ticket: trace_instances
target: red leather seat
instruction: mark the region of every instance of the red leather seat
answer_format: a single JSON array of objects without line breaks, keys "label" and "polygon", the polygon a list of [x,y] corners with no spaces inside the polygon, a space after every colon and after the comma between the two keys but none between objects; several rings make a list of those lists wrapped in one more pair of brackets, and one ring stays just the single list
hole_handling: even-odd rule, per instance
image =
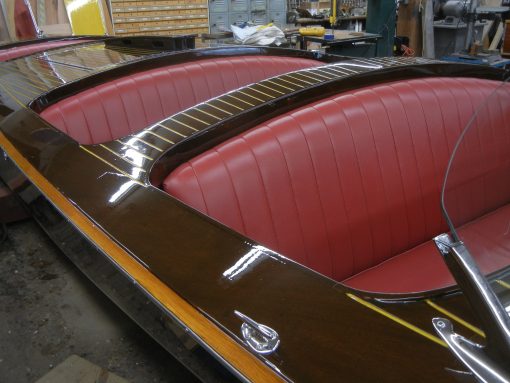
[{"label": "red leather seat", "polygon": [[300,58],[267,56],[241,56],[210,59],[169,66],[138,73],[97,86],[65,99],[45,109],[41,114],[44,119],[82,144],[92,144],[104,142],[119,138],[138,131],[166,117],[226,92],[263,79],[294,70],[321,65],[318,61]]},{"label": "red leather seat", "polygon": [[[389,293],[398,292],[426,291],[453,285],[454,281],[445,264],[440,257],[433,241],[428,241],[405,252],[391,258],[342,282],[352,287],[363,290],[385,292]],[[459,235],[464,241],[482,271],[486,274],[502,269],[510,264],[510,238],[505,233],[508,227],[508,219],[510,215],[510,205],[506,205],[465,225],[459,231]]]},{"label": "red leather seat", "polygon": [[[397,82],[344,93],[303,107],[273,119],[225,142],[178,167],[164,181],[164,190],[189,205],[270,248],[332,278],[360,289],[385,292],[403,292],[422,291],[446,286],[454,282],[430,239],[448,229],[439,210],[440,190],[448,159],[458,137],[475,109],[499,83],[493,81],[461,78],[430,78]],[[491,117],[499,124],[503,117],[496,110]]]},{"label": "red leather seat", "polygon": [[88,40],[61,40],[57,41],[51,41],[40,43],[31,44],[14,47],[0,50],[0,62],[1,62],[21,57],[33,54],[33,53],[42,52],[46,50],[63,46],[86,42]]}]

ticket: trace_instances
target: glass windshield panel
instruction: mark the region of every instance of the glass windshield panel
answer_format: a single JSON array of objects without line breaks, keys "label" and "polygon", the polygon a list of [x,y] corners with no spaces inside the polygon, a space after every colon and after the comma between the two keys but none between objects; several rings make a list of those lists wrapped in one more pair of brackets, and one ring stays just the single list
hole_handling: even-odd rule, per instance
[{"label": "glass windshield panel", "polygon": [[456,241],[462,241],[468,249],[483,273],[490,276],[492,284],[498,295],[505,302],[510,301],[510,272],[508,271],[510,263],[510,82],[495,83],[495,88],[486,95],[485,100],[481,105],[473,106],[473,113],[454,149],[448,168],[442,194],[442,207],[452,235]]}]

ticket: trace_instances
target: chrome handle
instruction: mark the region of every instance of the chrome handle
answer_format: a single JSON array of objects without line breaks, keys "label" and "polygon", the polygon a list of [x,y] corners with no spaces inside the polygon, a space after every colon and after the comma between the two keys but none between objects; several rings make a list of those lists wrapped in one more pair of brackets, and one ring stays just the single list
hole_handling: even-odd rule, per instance
[{"label": "chrome handle", "polygon": [[243,322],[241,326],[241,333],[243,338],[251,349],[256,352],[264,355],[273,353],[278,347],[280,343],[279,335],[275,330],[265,325],[259,323],[242,313],[236,310],[234,312]]}]

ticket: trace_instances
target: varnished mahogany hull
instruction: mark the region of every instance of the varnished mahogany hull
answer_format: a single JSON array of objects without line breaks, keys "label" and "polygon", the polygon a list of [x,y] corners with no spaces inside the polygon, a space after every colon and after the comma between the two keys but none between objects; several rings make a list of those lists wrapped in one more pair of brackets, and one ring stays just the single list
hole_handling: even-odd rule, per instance
[{"label": "varnished mahogany hull", "polygon": [[[129,178],[133,173],[119,161],[100,156],[97,147],[80,145],[44,122],[33,110],[21,107],[9,114],[0,125],[0,145],[42,195],[60,214],[128,280],[136,282],[133,287],[149,297],[164,314],[172,317],[241,378],[253,381],[291,380],[298,381],[393,382],[397,381],[444,382],[455,380],[457,370],[464,370],[434,333],[431,322],[432,317],[443,315],[428,300],[476,325],[477,320],[462,294],[454,288],[423,294],[403,296],[379,295],[355,291],[270,251],[261,251],[258,244],[185,206],[149,183],[149,179]],[[150,164],[151,180],[155,183],[179,162],[231,136],[275,115],[331,94],[373,83],[428,76],[466,76],[500,79],[503,73],[478,67],[425,62],[412,62],[399,67],[370,64],[372,69],[352,75],[321,82],[242,111],[163,151],[162,159]],[[106,78],[186,59],[199,59],[207,56],[251,53],[250,48],[190,52],[180,55],[154,57],[138,63],[121,65],[75,81],[46,93],[30,104],[37,110],[83,88],[102,81]],[[240,321],[233,313],[236,309],[277,330],[282,344],[275,353],[262,357],[251,353],[240,337]],[[26,201],[34,207],[39,221],[56,240],[59,231],[47,220],[51,210]],[[231,279],[226,271],[254,254],[251,264]],[[63,250],[82,268],[77,250],[63,246]],[[133,182],[122,198],[113,199],[127,182]],[[458,330],[468,337],[479,341],[479,335],[470,330]],[[5,160],[0,175],[4,177],[10,160]],[[326,56],[325,61],[340,60]],[[272,51],[258,49],[256,53]]]}]

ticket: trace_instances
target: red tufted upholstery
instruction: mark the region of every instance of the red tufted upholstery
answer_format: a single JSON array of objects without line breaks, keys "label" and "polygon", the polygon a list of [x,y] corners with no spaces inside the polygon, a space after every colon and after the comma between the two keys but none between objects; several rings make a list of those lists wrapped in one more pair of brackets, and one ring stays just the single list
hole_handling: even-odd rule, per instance
[{"label": "red tufted upholstery", "polygon": [[[454,284],[453,278],[449,272],[446,265],[441,259],[433,241],[428,241],[383,262],[344,281],[348,285],[355,288],[371,291],[395,292],[426,291]],[[505,205],[499,209],[463,226],[459,231],[460,237],[469,239],[466,243],[472,255],[474,255],[477,263],[483,272],[487,274],[510,265],[510,238],[506,235],[502,235],[508,226],[508,218],[510,214],[510,205]],[[477,237],[484,239],[480,241],[472,240]],[[489,253],[491,256],[481,256]]]},{"label": "red tufted upholstery", "polygon": [[276,75],[303,68],[322,65],[319,61],[298,58],[262,56],[242,56],[211,59],[175,65],[134,74],[87,90],[57,103],[44,110],[40,116],[82,144],[99,143],[112,140],[138,131],[155,122],[206,100],[242,86]]},{"label": "red tufted upholstery", "polygon": [[[230,227],[291,258],[330,277],[361,289],[394,292],[421,291],[453,284],[452,279],[430,239],[447,230],[439,208],[440,189],[449,155],[462,129],[468,121],[474,110],[498,84],[492,81],[472,79],[435,78],[404,81],[346,93],[302,107],[250,130],[206,152],[177,168],[164,180],[164,190],[181,200]],[[503,123],[500,109],[491,116],[495,123]]]},{"label": "red tufted upholstery", "polygon": [[1,62],[21,57],[33,54],[33,53],[42,52],[46,50],[55,48],[63,46],[86,42],[88,40],[61,40],[57,41],[50,41],[42,43],[37,43],[19,46],[6,49],[0,51],[0,62]]}]

